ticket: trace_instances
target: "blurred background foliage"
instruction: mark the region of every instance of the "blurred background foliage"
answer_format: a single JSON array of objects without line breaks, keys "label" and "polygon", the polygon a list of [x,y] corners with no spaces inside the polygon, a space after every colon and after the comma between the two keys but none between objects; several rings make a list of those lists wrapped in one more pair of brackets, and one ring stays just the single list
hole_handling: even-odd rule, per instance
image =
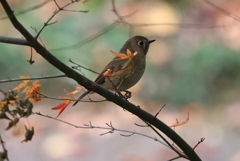
[{"label": "blurred background foliage", "polygon": [[[240,45],[239,41],[240,35],[240,22],[230,17],[204,1],[170,0],[116,0],[116,6],[120,15],[129,15],[123,19],[135,27],[132,33],[126,24],[119,24],[112,27],[100,36],[96,37],[98,33],[109,27],[117,18],[112,9],[112,3],[108,0],[90,0],[85,3],[77,3],[69,7],[69,9],[82,10],[89,10],[89,13],[61,12],[53,19],[56,23],[45,28],[40,36],[45,46],[59,59],[70,66],[69,59],[86,67],[99,72],[114,57],[109,50],[117,52],[128,38],[135,35],[141,35],[157,40],[150,47],[147,57],[147,66],[146,71],[141,81],[131,89],[134,97],[129,100],[143,105],[143,109],[157,110],[163,103],[167,103],[169,109],[184,110],[195,109],[205,122],[212,118],[208,115],[215,113],[220,114],[214,117],[217,121],[213,122],[218,126],[221,119],[226,119],[221,128],[229,127],[234,132],[239,132],[240,124],[236,115],[239,108],[240,66]],[[30,58],[30,48],[0,43],[0,67],[1,71],[0,79],[15,78],[28,72],[33,76],[62,74],[37,54],[33,52],[34,65],[29,65],[26,60]],[[17,16],[18,20],[33,34],[37,33],[32,28],[39,30],[56,9],[56,5],[51,1],[42,7]],[[63,89],[74,90],[75,81],[65,78],[59,79],[41,80],[43,93],[48,95],[57,97],[65,94]],[[0,7],[0,35],[20,38],[22,37],[11,25],[4,12]],[[8,0],[15,13],[22,11],[44,1],[22,0]],[[224,0],[212,0],[212,2],[235,15],[240,15],[239,4],[237,0],[230,1]],[[217,156],[204,156],[209,160],[221,160],[231,156],[233,160],[240,157],[240,152],[236,150],[221,157]],[[6,91],[16,86],[18,82],[0,84],[0,89]],[[96,75],[86,70],[82,70],[85,76],[91,79],[95,79]],[[48,107],[54,107],[57,103],[50,99],[38,104],[49,103]],[[94,108],[95,106],[106,107],[109,102],[97,105],[89,104],[82,105]],[[70,2],[67,0],[58,1],[60,6]],[[221,140],[227,134],[220,130]],[[75,109],[71,108],[70,113],[76,110],[81,112],[81,108]],[[198,112],[200,108],[208,112]],[[51,109],[43,109],[50,113]],[[92,37],[92,41],[85,41]],[[98,108],[98,112],[105,110]],[[221,143],[214,142],[216,146]],[[210,109],[214,109],[214,111],[209,112]]]}]

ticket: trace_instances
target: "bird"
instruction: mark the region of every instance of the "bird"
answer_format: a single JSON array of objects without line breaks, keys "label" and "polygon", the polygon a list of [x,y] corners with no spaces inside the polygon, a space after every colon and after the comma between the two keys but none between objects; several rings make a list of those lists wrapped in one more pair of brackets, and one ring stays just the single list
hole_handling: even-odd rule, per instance
[{"label": "bird", "polygon": [[[98,76],[95,80],[95,83],[108,90],[116,92],[120,91],[125,91],[126,93],[126,97],[131,97],[131,92],[127,91],[127,89],[128,89],[135,85],[141,78],[145,70],[146,62],[146,55],[148,51],[149,47],[150,44],[156,40],[148,40],[146,37],[142,36],[135,36],[127,40],[120,50],[120,53],[122,53],[126,55],[130,53],[133,56],[125,59],[122,59],[117,56],[111,61],[110,61]],[[93,93],[91,90],[86,90],[77,100],[73,105],[74,106],[83,98],[87,95]]]}]

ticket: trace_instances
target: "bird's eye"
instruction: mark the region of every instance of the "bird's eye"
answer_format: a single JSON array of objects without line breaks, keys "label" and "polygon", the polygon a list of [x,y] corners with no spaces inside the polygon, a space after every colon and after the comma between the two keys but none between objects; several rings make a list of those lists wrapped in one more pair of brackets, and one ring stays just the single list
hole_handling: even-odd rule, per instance
[{"label": "bird's eye", "polygon": [[143,46],[144,44],[144,42],[143,41],[139,41],[138,44],[139,46]]}]

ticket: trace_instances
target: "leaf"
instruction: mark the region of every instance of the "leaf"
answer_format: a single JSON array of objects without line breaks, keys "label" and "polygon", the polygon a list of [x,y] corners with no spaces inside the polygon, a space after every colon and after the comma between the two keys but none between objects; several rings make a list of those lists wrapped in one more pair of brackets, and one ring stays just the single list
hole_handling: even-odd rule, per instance
[{"label": "leaf", "polygon": [[3,106],[7,105],[8,102],[6,101],[0,101],[0,111],[2,111],[3,107]]},{"label": "leaf", "polygon": [[[127,53],[126,54],[122,53],[118,53],[114,52],[111,50],[110,51],[115,55],[118,57],[119,57],[119,59],[125,59],[132,58],[136,55],[137,55],[138,52],[136,50],[133,54],[129,49],[127,49]],[[118,59],[114,59],[117,60],[118,60]]]},{"label": "leaf", "polygon": [[102,74],[107,77],[105,80],[106,82],[108,79],[108,78],[114,75],[114,71],[113,73],[111,69],[108,69]]},{"label": "leaf", "polygon": [[26,100],[21,100],[20,99],[19,104],[21,108],[20,110],[22,111],[19,111],[19,115],[22,117],[27,117],[31,115],[32,113],[32,111],[33,105],[29,99],[24,99]]},{"label": "leaf", "polygon": [[15,119],[10,121],[7,128],[4,130],[8,130],[14,126],[20,121],[18,120],[20,119],[16,118]]},{"label": "leaf", "polygon": [[127,55],[130,59],[131,58],[138,54],[138,52],[136,50],[133,54],[128,48],[127,51]]},{"label": "leaf", "polygon": [[66,108],[71,102],[74,102],[72,100],[76,99],[72,97],[59,97],[62,99],[72,99],[70,100],[64,100],[64,102],[60,103],[60,104],[53,108],[51,109],[54,110],[60,110],[56,118],[59,116],[60,116],[60,115]]},{"label": "leaf", "polygon": [[176,119],[176,123],[168,127],[173,127],[180,126],[186,124],[189,120],[189,112],[187,117],[186,120],[185,120],[181,122],[178,121],[178,119]]},{"label": "leaf", "polygon": [[40,80],[37,80],[33,82],[31,86],[27,86],[21,93],[26,93],[25,96],[25,98],[29,98],[30,102],[33,103],[40,101],[41,99],[39,95],[40,91],[40,87],[41,85],[39,81]]},{"label": "leaf", "polygon": [[28,102],[26,105],[27,111],[25,113],[25,117],[27,117],[31,115],[32,113],[33,106],[32,102]]},{"label": "leaf", "polygon": [[21,141],[23,142],[26,142],[31,141],[32,138],[34,134],[34,128],[33,126],[31,130],[29,129],[25,126],[26,131],[25,134],[25,139]]},{"label": "leaf", "polygon": [[73,95],[81,91],[82,89],[82,87],[75,85],[75,89],[77,89],[71,92],[69,92],[64,89],[64,90],[66,93],[66,95]]},{"label": "leaf", "polygon": [[18,86],[11,90],[18,90],[18,91],[22,88],[26,86],[29,82],[31,80],[24,80],[23,83],[19,84]]},{"label": "leaf", "polygon": [[[18,90],[18,91],[22,88],[26,86],[30,81],[31,80],[23,80],[23,83],[19,84],[18,86],[11,90]],[[28,76],[19,75],[20,78],[29,78],[30,76],[30,74],[28,74]]]},{"label": "leaf", "polygon": [[10,120],[10,119],[6,114],[5,112],[1,112],[0,115],[0,119],[5,119]]},{"label": "leaf", "polygon": [[28,96],[37,92],[40,92],[40,88],[41,84],[40,84],[39,80],[37,80],[33,82],[31,86],[27,86],[21,93],[26,93],[26,96]]},{"label": "leaf", "polygon": [[21,78],[30,78],[31,77],[29,73],[28,74],[27,76],[21,75],[18,76]]},{"label": "leaf", "polygon": [[31,98],[29,98],[29,100],[31,103],[35,103],[36,102],[41,101],[41,99],[40,92],[41,94],[40,89],[38,86],[34,91],[35,92],[31,93]]}]

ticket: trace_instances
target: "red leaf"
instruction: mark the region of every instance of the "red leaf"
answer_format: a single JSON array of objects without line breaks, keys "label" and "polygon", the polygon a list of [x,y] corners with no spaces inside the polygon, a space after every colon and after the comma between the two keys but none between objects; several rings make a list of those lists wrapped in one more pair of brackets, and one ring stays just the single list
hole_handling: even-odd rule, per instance
[{"label": "red leaf", "polygon": [[57,106],[51,109],[56,110],[60,110],[56,118],[64,111],[69,104],[66,103],[66,102],[62,102],[64,103],[61,103]]},{"label": "red leaf", "polygon": [[60,115],[66,108],[72,101],[73,103],[72,99],[73,100],[75,99],[72,97],[60,97],[61,99],[65,99],[64,102],[61,103],[55,107],[52,108],[52,110],[60,110],[56,118],[59,116],[60,116]]}]

